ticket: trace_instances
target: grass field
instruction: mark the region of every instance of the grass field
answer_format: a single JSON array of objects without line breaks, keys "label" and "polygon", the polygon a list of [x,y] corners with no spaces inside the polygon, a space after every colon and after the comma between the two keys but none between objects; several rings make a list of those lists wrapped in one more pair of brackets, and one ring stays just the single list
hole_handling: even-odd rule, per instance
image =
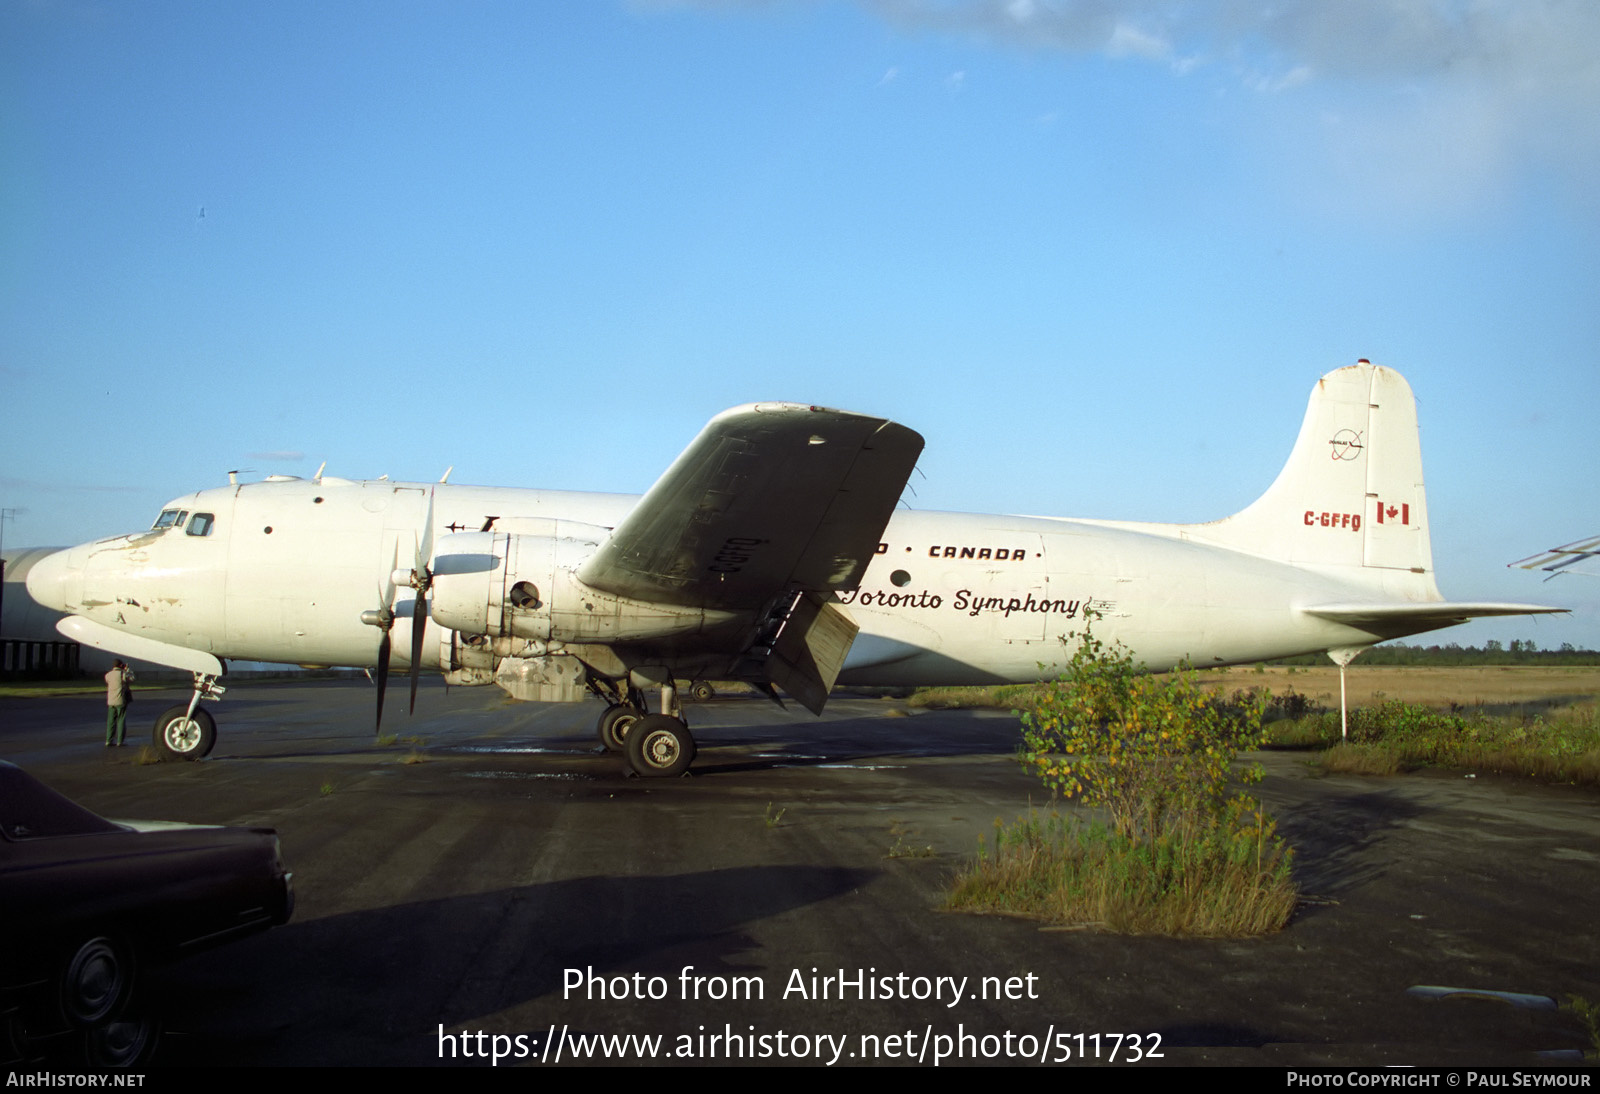
[{"label": "grass field", "polygon": [[[1359,662],[1347,670],[1347,695],[1351,707],[1372,705],[1390,699],[1438,707],[1458,706],[1482,709],[1487,713],[1527,713],[1600,700],[1600,667],[1537,667],[1515,666],[1476,667],[1360,666]],[[1319,704],[1337,709],[1339,698],[1339,670],[1331,664],[1325,667],[1308,668],[1243,666],[1206,670],[1198,677],[1203,685],[1226,694],[1242,689],[1265,688],[1280,696],[1292,690]],[[992,687],[924,688],[906,700],[907,705],[937,709],[979,706],[1007,708],[1024,706],[1035,685],[1003,685]]]},{"label": "grass field", "polygon": [[[1345,672],[1348,700],[1351,707],[1371,705],[1389,699],[1437,707],[1458,706],[1484,710],[1488,713],[1531,712],[1600,699],[1600,667],[1541,667],[1517,666],[1463,667],[1384,666],[1362,667],[1358,661]],[[1223,691],[1264,686],[1279,695],[1291,689],[1322,705],[1337,708],[1339,699],[1339,671],[1332,664],[1317,668],[1241,667],[1204,671],[1201,680]]]},{"label": "grass field", "polygon": [[[1347,671],[1347,696],[1352,719],[1350,742],[1340,742],[1338,669],[1331,665],[1324,668],[1242,666],[1199,673],[1201,684],[1224,696],[1248,689],[1264,689],[1280,700],[1291,693],[1303,697],[1301,716],[1276,721],[1269,727],[1271,741],[1278,746],[1322,750],[1317,760],[1325,770],[1381,775],[1427,766],[1491,771],[1600,787],[1600,667],[1492,666],[1488,667],[1354,666]],[[1038,685],[1007,685],[988,688],[923,689],[905,701],[908,706],[938,708],[970,706],[1027,709]]]}]

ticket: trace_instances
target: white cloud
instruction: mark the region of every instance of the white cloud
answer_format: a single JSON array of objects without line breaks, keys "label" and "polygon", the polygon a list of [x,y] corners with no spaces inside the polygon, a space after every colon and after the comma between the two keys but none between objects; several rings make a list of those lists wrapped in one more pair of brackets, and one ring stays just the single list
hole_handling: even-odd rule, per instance
[{"label": "white cloud", "polygon": [[1171,45],[1164,37],[1143,30],[1127,22],[1119,22],[1113,31],[1110,40],[1106,43],[1105,52],[1114,57],[1133,56],[1151,59],[1164,59],[1171,55]]},{"label": "white cloud", "polygon": [[[1208,72],[1219,91],[1230,85],[1286,101],[1277,138],[1307,157],[1302,166],[1324,177],[1339,177],[1349,198],[1383,197],[1358,180],[1372,178],[1374,165],[1403,184],[1386,186],[1382,194],[1461,209],[1490,198],[1527,173],[1549,170],[1579,196],[1600,191],[1600,64],[1593,59],[1600,36],[1600,4],[1590,0],[1352,0],[1275,3],[1246,0],[858,0],[904,29],[963,35],[1006,46],[1161,62],[1176,77]],[[1341,118],[1337,124],[1317,123],[1330,110]]]},{"label": "white cloud", "polygon": [[[1271,146],[1272,167],[1320,183],[1333,179],[1346,207],[1358,210],[1370,199],[1459,212],[1490,200],[1521,180],[1541,175],[1590,206],[1600,197],[1600,67],[1594,51],[1600,40],[1600,4],[1592,0],[995,0],[855,0],[859,5],[905,31],[938,33],[1012,48],[1114,57],[1129,63],[1158,62],[1171,76],[1200,81],[1215,94],[1237,89],[1253,92],[1277,129],[1248,137]],[[764,9],[772,0],[698,0],[707,9]],[[964,74],[953,73],[945,84],[959,91]],[[1377,178],[1393,180],[1374,190]],[[891,68],[880,84],[899,74]]]}]

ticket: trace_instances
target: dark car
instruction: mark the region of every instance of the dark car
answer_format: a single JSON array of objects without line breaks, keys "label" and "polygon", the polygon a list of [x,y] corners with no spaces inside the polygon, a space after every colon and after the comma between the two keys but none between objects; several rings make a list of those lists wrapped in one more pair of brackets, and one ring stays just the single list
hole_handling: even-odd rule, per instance
[{"label": "dark car", "polygon": [[154,1033],[140,1006],[139,984],[148,968],[204,948],[285,923],[293,911],[293,890],[274,829],[109,821],[70,801],[13,765],[0,760],[0,1022],[0,1058],[26,1056],[30,1042],[64,1032],[81,1034],[92,1062],[113,1063],[144,1053]]}]

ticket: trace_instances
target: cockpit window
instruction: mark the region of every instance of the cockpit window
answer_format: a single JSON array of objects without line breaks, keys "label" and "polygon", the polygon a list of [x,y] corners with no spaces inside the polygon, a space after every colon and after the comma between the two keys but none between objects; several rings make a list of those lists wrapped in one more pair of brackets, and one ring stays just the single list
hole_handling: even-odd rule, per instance
[{"label": "cockpit window", "polygon": [[187,511],[175,509],[162,510],[151,530],[163,530],[182,525],[187,517]]},{"label": "cockpit window", "polygon": [[214,515],[209,513],[195,513],[191,518],[187,527],[187,536],[207,536],[211,533],[214,522]]}]

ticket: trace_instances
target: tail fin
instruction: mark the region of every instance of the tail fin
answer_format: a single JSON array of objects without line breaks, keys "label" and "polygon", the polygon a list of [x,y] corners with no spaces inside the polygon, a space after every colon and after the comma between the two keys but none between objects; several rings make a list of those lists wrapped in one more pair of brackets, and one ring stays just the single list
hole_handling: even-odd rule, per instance
[{"label": "tail fin", "polygon": [[1286,465],[1268,490],[1245,510],[1219,521],[1185,528],[1191,537],[1303,566],[1360,571],[1375,585],[1411,599],[1438,600],[1434,579],[1415,405],[1410,386],[1398,372],[1362,361],[1324,375],[1313,390],[1300,433]]}]

